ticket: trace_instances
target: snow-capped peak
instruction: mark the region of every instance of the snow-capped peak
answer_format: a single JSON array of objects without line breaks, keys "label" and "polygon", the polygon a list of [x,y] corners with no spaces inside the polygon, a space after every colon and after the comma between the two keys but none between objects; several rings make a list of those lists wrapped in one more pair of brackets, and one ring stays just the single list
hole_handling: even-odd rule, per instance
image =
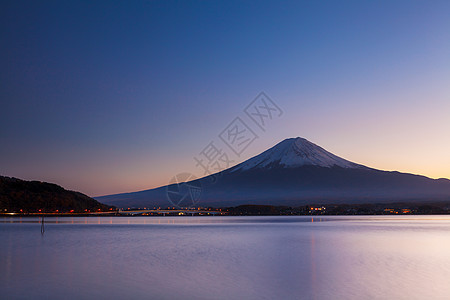
[{"label": "snow-capped peak", "polygon": [[255,168],[269,168],[274,166],[278,166],[288,168],[293,168],[307,165],[311,165],[323,167],[331,167],[336,166],[344,168],[361,168],[362,166],[343,159],[327,151],[303,138],[298,137],[296,138],[290,138],[281,142],[257,156],[254,157],[236,166],[232,171],[242,170],[243,171]]}]

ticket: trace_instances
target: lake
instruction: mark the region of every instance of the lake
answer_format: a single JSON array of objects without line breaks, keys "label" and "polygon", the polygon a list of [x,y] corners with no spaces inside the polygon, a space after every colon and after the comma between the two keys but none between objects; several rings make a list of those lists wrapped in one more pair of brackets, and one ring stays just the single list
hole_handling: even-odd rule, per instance
[{"label": "lake", "polygon": [[38,218],[0,218],[0,299],[450,299],[450,216],[354,216],[322,217],[282,216],[278,217],[72,217],[46,218],[45,233],[41,234]]}]

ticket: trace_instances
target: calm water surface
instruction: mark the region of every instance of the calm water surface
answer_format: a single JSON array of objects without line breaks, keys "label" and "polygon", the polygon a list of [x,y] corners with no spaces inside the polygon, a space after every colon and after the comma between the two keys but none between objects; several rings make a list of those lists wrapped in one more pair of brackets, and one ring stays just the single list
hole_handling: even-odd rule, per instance
[{"label": "calm water surface", "polygon": [[38,219],[22,218],[0,218],[0,299],[450,299],[450,216],[426,216],[360,217],[232,217],[134,217],[46,218],[45,234],[41,235]]}]

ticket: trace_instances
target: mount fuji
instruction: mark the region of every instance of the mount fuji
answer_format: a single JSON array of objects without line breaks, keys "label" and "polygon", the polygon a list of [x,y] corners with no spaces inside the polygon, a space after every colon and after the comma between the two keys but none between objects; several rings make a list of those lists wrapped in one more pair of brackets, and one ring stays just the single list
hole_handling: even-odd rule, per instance
[{"label": "mount fuji", "polygon": [[233,171],[247,171],[253,169],[264,169],[277,167],[290,168],[296,168],[308,165],[331,168],[335,166],[345,168],[357,168],[364,167],[341,158],[327,151],[303,138],[298,137],[296,138],[286,139],[268,150],[240,164],[233,168]]},{"label": "mount fuji", "polygon": [[450,201],[450,179],[431,179],[424,176],[373,169],[341,158],[310,142],[303,138],[298,137],[284,140],[266,151],[235,166],[215,174],[191,181],[182,179],[170,185],[144,191],[96,197],[102,203],[119,207],[166,207],[175,205],[179,206],[228,207],[246,204],[259,204],[297,206],[309,204],[349,204]]}]

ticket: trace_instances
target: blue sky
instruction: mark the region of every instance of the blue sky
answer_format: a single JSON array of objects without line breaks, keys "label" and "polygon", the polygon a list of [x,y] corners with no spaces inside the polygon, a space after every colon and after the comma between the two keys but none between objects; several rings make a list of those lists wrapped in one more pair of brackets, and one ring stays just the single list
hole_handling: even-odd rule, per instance
[{"label": "blue sky", "polygon": [[150,188],[166,184],[176,173],[187,172],[202,176],[193,159],[212,140],[225,149],[217,135],[238,115],[251,125],[243,110],[262,90],[284,111],[282,116],[273,120],[264,132],[254,127],[259,138],[239,157],[232,157],[236,163],[255,155],[288,137],[302,136],[347,159],[377,168],[423,174],[434,178],[450,176],[450,98],[450,1],[143,1],[2,1],[0,9],[0,102],[0,175],[54,182],[92,196]]}]

